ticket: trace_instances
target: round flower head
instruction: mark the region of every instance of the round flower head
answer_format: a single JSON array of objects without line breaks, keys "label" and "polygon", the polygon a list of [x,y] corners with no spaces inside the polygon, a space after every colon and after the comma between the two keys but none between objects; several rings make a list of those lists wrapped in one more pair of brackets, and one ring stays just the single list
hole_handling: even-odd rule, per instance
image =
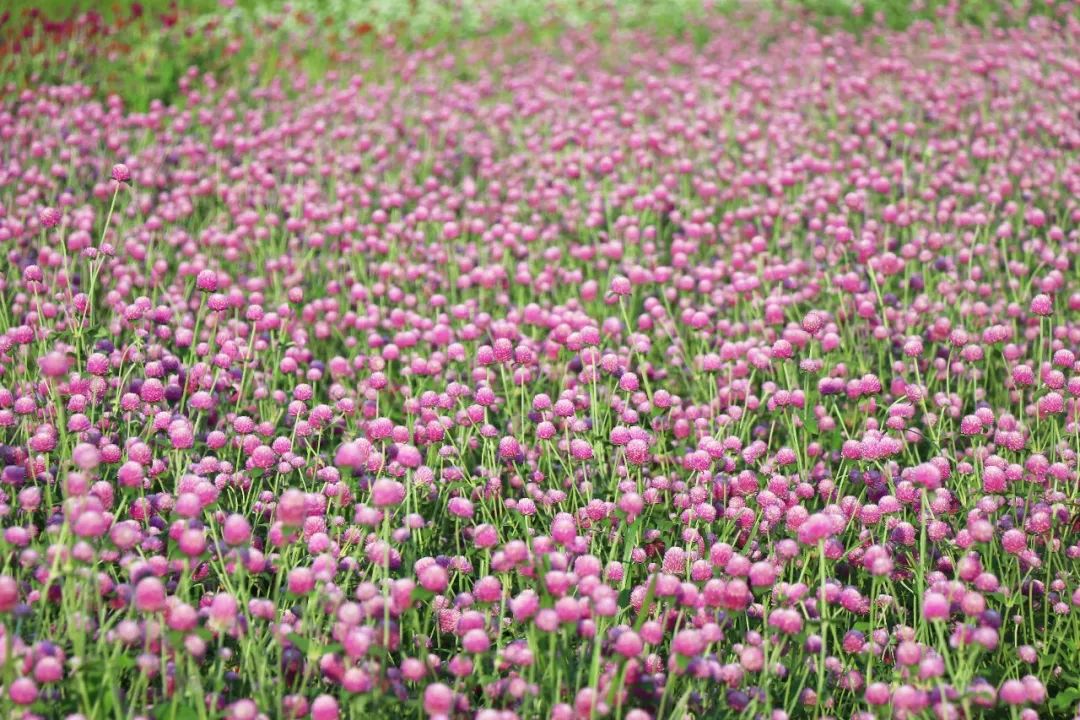
[{"label": "round flower head", "polygon": [[807,518],[798,528],[798,539],[800,543],[812,545],[830,536],[833,531],[833,524],[831,519],[827,516],[821,513],[815,513]]},{"label": "round flower head", "polygon": [[306,516],[307,500],[304,492],[294,489],[284,491],[277,503],[276,514],[277,519],[285,525],[294,526],[300,526]]},{"label": "round flower head", "polygon": [[1022,681],[1014,679],[1010,679],[1005,681],[999,689],[998,696],[1002,702],[1008,705],[1024,705],[1027,701],[1027,691]]},{"label": "round flower head", "polygon": [[46,207],[39,211],[39,221],[44,228],[52,228],[58,226],[62,220],[62,214],[58,209],[51,207]]},{"label": "round flower head", "polygon": [[700,634],[697,630],[688,629],[680,631],[676,635],[672,641],[672,650],[676,653],[688,657],[694,656],[701,652],[705,644]]},{"label": "round flower head", "polygon": [[889,700],[890,694],[888,686],[884,683],[880,682],[876,682],[867,686],[864,697],[869,704],[878,706],[887,704]]},{"label": "round flower head", "polygon": [[448,585],[448,572],[441,566],[434,563],[423,568],[419,573],[419,581],[422,588],[429,591],[438,593],[444,591]]},{"label": "round flower head", "polygon": [[924,487],[928,490],[934,490],[940,487],[941,483],[941,472],[933,463],[923,463],[911,469],[911,477],[913,482]]},{"label": "round flower head", "polygon": [[1053,314],[1053,302],[1050,296],[1045,294],[1038,294],[1031,300],[1030,307],[1031,313],[1040,316],[1049,316]]},{"label": "round flower head", "polygon": [[38,360],[39,367],[45,377],[54,378],[60,377],[66,374],[70,364],[70,360],[68,356],[59,352],[50,352]]},{"label": "round flower head", "polygon": [[356,469],[361,469],[366,463],[368,458],[368,454],[363,453],[357,443],[352,442],[348,442],[341,445],[336,452],[334,458],[334,466]]},{"label": "round flower head", "polygon": [[10,684],[8,694],[12,702],[17,705],[24,706],[33,704],[37,698],[38,694],[38,689],[33,680],[24,677],[16,679]]},{"label": "round flower head", "polygon": [[196,278],[196,286],[198,290],[209,293],[215,292],[218,287],[218,280],[217,273],[213,270],[206,269],[199,272]]},{"label": "round flower head", "polygon": [[610,287],[610,291],[614,294],[620,296],[630,295],[632,291],[632,285],[630,280],[624,276],[617,276],[611,280]]},{"label": "round flower head", "polygon": [[165,608],[166,592],[164,586],[157,577],[146,577],[139,581],[135,588],[133,597],[135,606],[141,612],[150,613],[159,612]]},{"label": "round flower head", "polygon": [[636,438],[631,440],[626,444],[625,449],[626,456],[628,461],[635,465],[643,465],[648,461],[649,455],[649,448],[648,444],[644,439]]},{"label": "round flower head", "polygon": [[481,629],[472,629],[465,634],[462,640],[462,645],[466,652],[477,654],[486,652],[490,646],[490,639],[487,634]]},{"label": "round flower head", "polygon": [[948,619],[950,612],[950,607],[949,602],[943,594],[931,591],[926,593],[923,600],[923,615],[928,620],[943,620]]},{"label": "round flower head", "polygon": [[425,712],[430,716],[439,716],[444,717],[448,716],[453,706],[454,698],[453,692],[447,685],[440,683],[432,683],[425,688],[423,695],[423,707]]},{"label": "round flower head", "polygon": [[507,460],[513,460],[521,453],[520,445],[516,438],[511,436],[507,436],[500,439],[498,446],[498,451],[500,458]]},{"label": "round flower head", "polygon": [[18,584],[15,579],[8,575],[4,575],[0,577],[0,612],[10,612],[15,606],[19,598],[19,589]]},{"label": "round flower head", "polygon": [[405,499],[405,486],[401,483],[393,480],[381,478],[373,483],[371,490],[372,503],[377,507],[388,507],[400,504]]},{"label": "round flower head", "polygon": [[1001,541],[1002,546],[1009,554],[1020,554],[1027,546],[1026,539],[1023,531],[1016,529],[1010,529],[1003,534]]},{"label": "round flower head", "polygon": [[251,526],[247,519],[243,516],[238,514],[234,514],[227,517],[223,525],[222,532],[224,541],[231,545],[239,545],[247,543],[251,535]]},{"label": "round flower head", "polygon": [[111,177],[115,182],[123,184],[130,183],[132,177],[129,169],[125,164],[119,163],[113,166],[111,173]]},{"label": "round flower head", "polygon": [[339,708],[337,700],[333,696],[326,694],[322,694],[315,698],[311,705],[310,715],[312,720],[338,720],[339,716]]},{"label": "round flower head", "polygon": [[643,648],[643,642],[636,632],[628,630],[619,634],[614,646],[615,651],[626,658],[637,657],[641,652]]}]

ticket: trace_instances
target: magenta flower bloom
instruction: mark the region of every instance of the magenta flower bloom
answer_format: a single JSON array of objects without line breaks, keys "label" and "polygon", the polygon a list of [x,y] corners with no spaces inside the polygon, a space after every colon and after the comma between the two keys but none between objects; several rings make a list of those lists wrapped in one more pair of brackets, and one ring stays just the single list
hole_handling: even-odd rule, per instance
[{"label": "magenta flower bloom", "polygon": [[135,606],[139,611],[146,613],[155,613],[165,609],[166,593],[164,585],[155,577],[146,577],[139,581],[135,588],[133,597]]},{"label": "magenta flower bloom", "polygon": [[454,695],[452,690],[447,686],[441,683],[433,683],[425,688],[423,696],[423,705],[424,711],[431,717],[448,716],[452,708],[454,700]]},{"label": "magenta flower bloom", "polygon": [[930,591],[925,594],[923,600],[923,615],[926,620],[944,620],[948,619],[950,612],[950,604],[946,597],[941,593]]},{"label": "magenta flower bloom", "polygon": [[196,279],[196,285],[197,289],[203,292],[210,293],[215,292],[218,288],[218,277],[215,271],[207,269],[199,272]]},{"label": "magenta flower bloom", "polygon": [[279,521],[288,526],[301,526],[307,513],[307,498],[303,492],[293,489],[289,489],[282,494],[277,503],[276,516]]},{"label": "magenta flower bloom", "polygon": [[115,182],[125,184],[131,182],[131,173],[128,167],[125,164],[119,163],[113,166],[111,173],[111,177]]},{"label": "magenta flower bloom", "polygon": [[18,585],[14,578],[4,575],[0,577],[0,612],[10,612],[18,601],[19,595],[19,590]]},{"label": "magenta flower bloom", "polygon": [[831,519],[825,515],[820,513],[816,513],[806,518],[798,528],[798,539],[800,543],[810,545],[816,544],[820,541],[825,539],[833,533],[833,524]]},{"label": "magenta flower bloom", "polygon": [[47,207],[40,210],[38,216],[39,221],[44,228],[48,229],[58,226],[61,222],[63,217],[61,212],[57,209],[52,207]]},{"label": "magenta flower bloom", "polygon": [[1045,294],[1037,294],[1031,301],[1030,306],[1030,310],[1033,314],[1046,317],[1053,314],[1053,301],[1049,295]]},{"label": "magenta flower bloom", "polygon": [[438,564],[432,564],[423,568],[418,574],[418,579],[422,588],[429,591],[438,593],[442,592],[447,588],[449,579],[447,571]]},{"label": "magenta flower bloom", "polygon": [[632,291],[632,285],[629,278],[622,276],[616,276],[611,280],[610,287],[610,291],[614,294],[620,296],[630,295]]},{"label": "magenta flower bloom", "polygon": [[32,679],[23,677],[14,680],[10,685],[8,692],[11,701],[17,705],[24,706],[31,705],[36,701],[38,694],[38,688]]},{"label": "magenta flower bloom", "polygon": [[705,643],[699,632],[696,630],[689,629],[680,631],[676,635],[672,641],[672,650],[677,654],[687,657],[692,657],[697,655],[703,650]]},{"label": "magenta flower bloom", "polygon": [[615,642],[614,648],[616,652],[625,657],[630,658],[639,656],[643,649],[644,645],[637,633],[631,630],[621,632]]},{"label": "magenta flower bloom", "polygon": [[382,478],[374,482],[371,489],[371,496],[373,504],[377,507],[388,507],[400,504],[405,499],[405,487],[402,483],[392,480]]},{"label": "magenta flower bloom", "polygon": [[911,477],[912,481],[928,490],[935,490],[941,486],[941,473],[939,469],[931,463],[923,463],[911,469]]},{"label": "magenta flower bloom", "polygon": [[1017,555],[1027,548],[1027,544],[1024,532],[1016,529],[1012,529],[1005,532],[1001,539],[1002,546],[1009,554]]},{"label": "magenta flower bloom", "polygon": [[1024,685],[1020,680],[1011,679],[1005,681],[999,689],[998,695],[1002,702],[1008,705],[1024,705],[1028,700],[1027,691]]},{"label": "magenta flower bloom", "polygon": [[498,452],[500,457],[507,460],[514,460],[521,452],[520,444],[513,436],[507,436],[500,439],[498,446]]},{"label": "magenta flower bloom", "polygon": [[337,701],[333,696],[326,694],[322,694],[315,698],[311,705],[310,711],[312,720],[338,720],[339,716],[339,706]]}]

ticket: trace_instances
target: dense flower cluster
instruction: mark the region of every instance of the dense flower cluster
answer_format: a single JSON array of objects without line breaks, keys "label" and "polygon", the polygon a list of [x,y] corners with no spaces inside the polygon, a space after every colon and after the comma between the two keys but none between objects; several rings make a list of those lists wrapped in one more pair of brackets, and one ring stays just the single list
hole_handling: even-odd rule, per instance
[{"label": "dense flower cluster", "polygon": [[408,716],[448,719],[759,717],[1047,717],[1077,712],[1080,646],[1080,476],[1080,26],[1039,20],[1015,30],[913,29],[856,38],[784,23],[770,34],[716,17],[701,48],[636,32],[602,43],[579,31],[533,47],[521,37],[482,38],[449,50],[383,48],[388,75],[366,60],[316,76],[233,88],[191,71],[176,102],[137,113],[79,83],[8,90],[0,106],[0,238],[7,256],[0,295],[1,708],[22,717],[313,718]]}]

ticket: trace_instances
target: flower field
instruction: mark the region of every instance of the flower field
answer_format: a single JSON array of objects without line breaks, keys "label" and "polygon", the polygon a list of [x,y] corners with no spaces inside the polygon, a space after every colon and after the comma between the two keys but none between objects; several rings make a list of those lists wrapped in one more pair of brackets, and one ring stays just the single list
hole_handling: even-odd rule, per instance
[{"label": "flower field", "polygon": [[1077,718],[1080,707],[1080,5],[1008,6],[983,23],[961,4],[932,3],[908,17],[893,2],[828,13],[831,4],[594,3],[571,23],[549,4],[464,3],[457,13],[368,21],[303,7],[158,2],[62,16],[20,6],[0,22],[0,551],[0,714],[3,718],[633,720],[681,718]]}]

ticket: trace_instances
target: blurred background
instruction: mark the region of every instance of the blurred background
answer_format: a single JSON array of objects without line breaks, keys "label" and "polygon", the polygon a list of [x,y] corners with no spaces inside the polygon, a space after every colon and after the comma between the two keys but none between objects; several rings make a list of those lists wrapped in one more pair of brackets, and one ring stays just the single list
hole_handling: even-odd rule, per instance
[{"label": "blurred background", "polygon": [[0,12],[0,76],[5,94],[38,83],[89,82],[103,96],[116,94],[133,108],[147,108],[152,101],[172,102],[182,76],[190,70],[212,73],[220,82],[233,82],[232,74],[244,74],[262,82],[292,76],[299,71],[313,78],[334,68],[345,72],[358,57],[376,57],[380,49],[467,44],[470,39],[527,36],[533,48],[581,31],[614,43],[634,32],[659,34],[700,46],[727,23],[759,21],[766,15],[761,43],[788,23],[856,34],[873,43],[875,30],[904,30],[922,23],[938,26],[953,24],[985,31],[1022,24],[1038,17],[1060,22],[1080,12],[1079,0],[862,0],[447,0],[296,0],[287,3],[268,0],[142,0],[138,3],[101,0],[6,0]]}]

